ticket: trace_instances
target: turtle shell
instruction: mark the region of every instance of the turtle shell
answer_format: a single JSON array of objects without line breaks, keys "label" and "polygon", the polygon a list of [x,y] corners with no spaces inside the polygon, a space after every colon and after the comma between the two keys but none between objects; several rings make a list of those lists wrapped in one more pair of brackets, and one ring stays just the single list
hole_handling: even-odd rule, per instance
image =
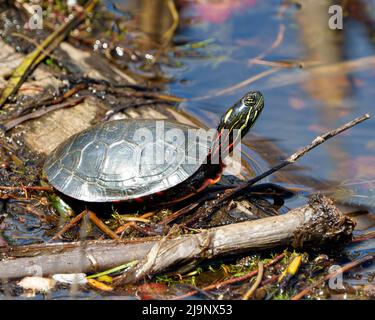
[{"label": "turtle shell", "polygon": [[123,119],[98,124],[70,137],[56,148],[48,157],[44,166],[44,172],[52,186],[61,192],[73,198],[89,202],[99,202],[122,201],[147,196],[169,189],[183,182],[194,174],[205,160],[209,149],[211,138],[202,130],[171,121],[159,120],[145,120]]}]

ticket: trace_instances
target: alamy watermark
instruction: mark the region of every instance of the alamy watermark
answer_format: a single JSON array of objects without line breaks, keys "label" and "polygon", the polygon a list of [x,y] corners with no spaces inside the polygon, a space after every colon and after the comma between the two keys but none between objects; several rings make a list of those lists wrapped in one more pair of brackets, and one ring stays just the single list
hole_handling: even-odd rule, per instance
[{"label": "alamy watermark", "polygon": [[328,284],[329,288],[333,290],[341,290],[345,289],[345,287],[343,283],[343,276],[342,272],[340,272],[342,270],[341,266],[337,265],[332,265],[329,269],[329,273],[334,273],[339,272],[339,273],[331,278],[329,279]]},{"label": "alamy watermark", "polygon": [[224,162],[226,167],[233,173],[241,173],[241,130],[237,129],[221,129],[219,133],[215,128],[207,130],[191,128],[183,130],[179,128],[166,128],[165,122],[160,120],[150,127],[137,128],[131,136],[127,136],[125,140],[130,142],[132,146],[132,159],[133,163],[142,163],[142,165],[162,165],[170,163],[177,163],[195,166],[208,163],[213,164],[220,164]]},{"label": "alamy watermark", "polygon": [[34,30],[35,29],[43,29],[43,11],[41,6],[39,5],[34,4],[29,7],[32,13],[27,24],[27,28],[30,29]]},{"label": "alamy watermark", "polygon": [[[42,6],[38,4],[41,1],[37,0],[30,0],[29,4],[25,8],[29,11],[30,17],[25,26],[26,29],[36,30],[39,29],[43,29],[43,11]],[[73,7],[77,5],[77,0],[67,0],[66,3],[68,7]]]},{"label": "alamy watermark", "polygon": [[329,7],[328,12],[331,15],[328,21],[328,25],[330,29],[334,30],[338,29],[342,30],[343,28],[343,8],[339,5],[333,5]]},{"label": "alamy watermark", "polygon": [[[36,0],[31,3],[28,8],[31,15],[27,24],[27,28],[32,29],[43,29],[43,11],[40,5],[33,3],[38,1]],[[343,9],[341,5],[331,5],[328,9],[328,13],[330,16],[328,20],[328,25],[330,29],[334,30],[338,29],[343,30]],[[76,5],[76,0],[68,0],[67,3],[68,6],[72,6]]]},{"label": "alamy watermark", "polygon": [[34,30],[43,29],[43,10],[41,5],[39,5],[40,1],[38,0],[29,0],[31,1],[25,3],[24,5],[30,16],[28,20],[26,22],[24,26],[25,29]]},{"label": "alamy watermark", "polygon": [[[28,9],[31,15],[28,22],[26,27],[30,29],[43,29],[43,11],[41,6],[37,4],[40,0],[31,0]],[[328,21],[328,25],[330,29],[335,30],[342,30],[344,26],[344,22],[343,18],[344,16],[343,12],[343,8],[340,4],[335,4],[328,7],[328,14],[329,16]],[[66,0],[68,7],[72,7],[77,4],[77,0]],[[369,5],[371,5],[371,1],[369,1]]]}]

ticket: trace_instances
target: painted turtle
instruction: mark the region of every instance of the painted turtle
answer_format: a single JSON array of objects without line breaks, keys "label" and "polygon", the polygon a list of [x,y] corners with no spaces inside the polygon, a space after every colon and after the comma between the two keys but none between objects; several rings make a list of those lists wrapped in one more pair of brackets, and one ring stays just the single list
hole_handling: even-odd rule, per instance
[{"label": "painted turtle", "polygon": [[[264,107],[264,98],[260,92],[254,91],[246,94],[230,108],[223,115],[212,139],[208,139],[205,131],[171,121],[143,120],[127,119],[110,121],[98,124],[70,137],[56,148],[48,157],[44,166],[44,172],[52,186],[67,196],[88,202],[106,202],[155,200],[159,202],[176,202],[192,195],[217,182],[221,175],[223,167],[222,154],[223,145],[229,151],[233,150],[233,146],[245,135],[255,122]],[[161,161],[155,161],[157,152],[163,149]],[[212,161],[216,157],[217,161]]]}]

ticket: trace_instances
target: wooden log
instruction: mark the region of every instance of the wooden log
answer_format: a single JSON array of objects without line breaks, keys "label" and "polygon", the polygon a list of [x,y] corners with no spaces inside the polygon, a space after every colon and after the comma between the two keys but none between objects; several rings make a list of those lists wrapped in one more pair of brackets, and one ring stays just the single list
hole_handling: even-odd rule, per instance
[{"label": "wooden log", "polygon": [[[284,215],[249,221],[203,230],[196,234],[190,234],[172,238],[167,236],[160,239],[148,240],[144,242],[122,243],[107,242],[101,243],[83,243],[79,246],[61,253],[13,259],[13,260],[6,259],[0,262],[0,279],[18,278],[33,275],[37,272],[44,275],[49,275],[57,273],[83,272],[87,273],[100,271],[136,260],[142,260],[135,269],[121,277],[118,281],[131,282],[136,281],[147,275],[161,272],[171,267],[227,255],[237,254],[242,252],[262,250],[282,246],[292,246],[296,248],[305,248],[309,246],[325,245],[350,239],[355,224],[341,213],[329,199],[323,196],[317,196],[312,198],[308,205],[295,209]],[[51,250],[55,245],[62,248],[62,244],[49,245]]]}]

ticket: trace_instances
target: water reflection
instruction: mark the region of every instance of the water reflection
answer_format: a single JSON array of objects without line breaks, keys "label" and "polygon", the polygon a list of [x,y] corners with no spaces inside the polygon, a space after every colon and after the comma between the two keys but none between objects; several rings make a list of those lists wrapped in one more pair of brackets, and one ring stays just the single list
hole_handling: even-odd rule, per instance
[{"label": "water reflection", "polygon": [[[172,94],[191,99],[180,106],[204,121],[209,126],[214,126],[219,115],[227,108],[231,101],[250,88],[264,91],[266,98],[266,107],[261,121],[254,129],[258,139],[248,140],[249,146],[256,149],[261,158],[248,149],[250,156],[264,169],[275,163],[287,153],[307,143],[314,137],[360,114],[371,111],[368,106],[375,97],[375,92],[370,84],[375,75],[369,68],[375,67],[373,2],[361,0],[339,1],[328,0],[291,2],[244,0],[227,1],[199,0],[176,0],[172,9],[170,0],[142,1],[118,2],[132,11],[139,28],[145,36],[145,46],[150,48],[171,46],[175,51],[197,42],[208,43],[201,48],[202,58],[181,55],[176,58],[185,68],[162,68],[167,77],[175,80],[168,85]],[[312,192],[321,191],[330,192],[344,205],[355,210],[359,207],[373,208],[373,196],[369,190],[375,185],[369,179],[374,178],[375,150],[371,145],[374,140],[371,120],[346,134],[332,140],[300,161],[299,165],[287,171],[276,174],[272,179],[287,186],[296,186]],[[329,15],[328,8],[333,4],[342,6],[344,14],[344,30],[331,30],[328,26]],[[297,205],[304,201],[298,199],[291,206]],[[174,47],[176,43],[184,46]],[[300,63],[304,68],[298,69]]]},{"label": "water reflection", "polygon": [[148,36],[150,41],[148,45],[153,48],[155,44],[165,46],[169,44],[173,36],[178,24],[178,13],[175,4],[173,0],[155,0],[151,1],[147,0],[138,0],[140,13],[139,20],[139,28]]}]

